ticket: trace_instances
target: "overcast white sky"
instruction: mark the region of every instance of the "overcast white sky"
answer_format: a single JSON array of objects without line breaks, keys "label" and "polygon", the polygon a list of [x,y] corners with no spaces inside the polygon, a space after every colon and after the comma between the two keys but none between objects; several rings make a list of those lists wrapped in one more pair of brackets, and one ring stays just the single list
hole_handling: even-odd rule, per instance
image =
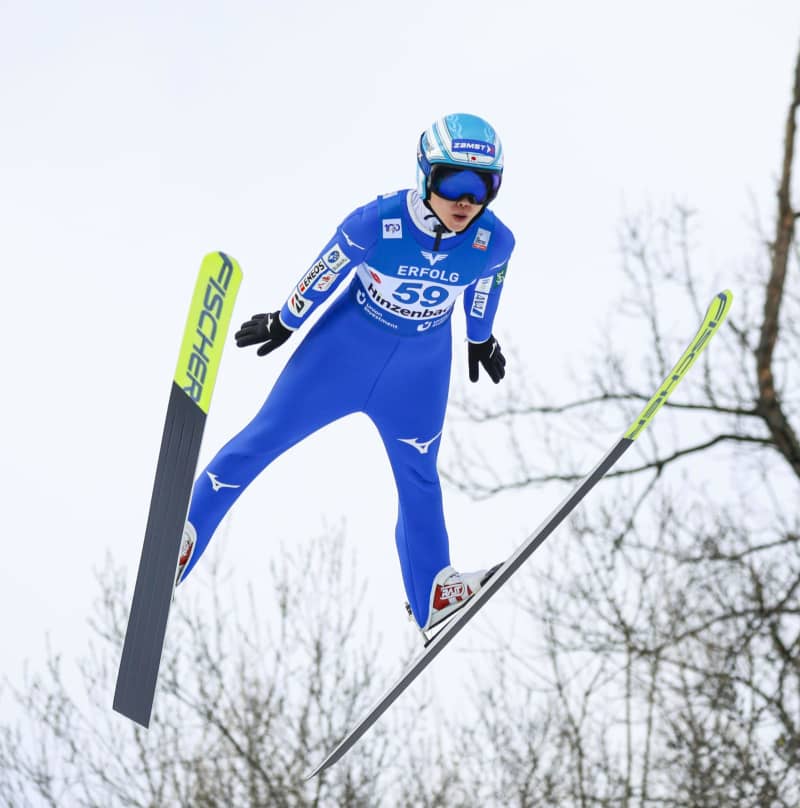
[{"label": "overcast white sky", "polygon": [[[169,388],[196,268],[205,253],[221,248],[239,259],[245,274],[233,326],[254,312],[277,308],[342,217],[375,195],[414,184],[416,139],[434,118],[451,111],[473,111],[493,121],[506,146],[506,175],[495,209],[515,232],[518,242],[494,332],[525,360],[508,368],[558,390],[560,365],[585,354],[622,284],[616,240],[620,217],[645,205],[686,201],[699,211],[697,249],[706,262],[708,298],[730,279],[752,247],[752,198],[770,215],[793,64],[800,41],[800,5],[795,0],[676,2],[482,2],[303,0],[292,2],[0,2],[0,242],[5,270],[0,468],[4,561],[0,568],[1,672],[18,683],[23,660],[42,661],[46,633],[69,660],[82,652],[90,635],[86,620],[96,593],[93,575],[111,551],[133,585]],[[238,503],[227,539],[210,548],[257,581],[281,539],[313,536],[345,517],[351,541],[378,582],[369,595],[389,638],[407,636],[394,543],[395,493],[381,444],[366,419],[352,418],[328,428],[276,462]],[[483,536],[508,550],[546,514],[534,495],[479,506],[446,492],[454,559],[463,569],[490,563]],[[228,344],[208,425],[201,464],[253,415],[289,354],[288,348],[263,360]],[[459,384],[467,370],[459,341],[453,371]],[[489,402],[495,390],[487,383],[475,392]],[[203,587],[202,565],[189,581]]]}]

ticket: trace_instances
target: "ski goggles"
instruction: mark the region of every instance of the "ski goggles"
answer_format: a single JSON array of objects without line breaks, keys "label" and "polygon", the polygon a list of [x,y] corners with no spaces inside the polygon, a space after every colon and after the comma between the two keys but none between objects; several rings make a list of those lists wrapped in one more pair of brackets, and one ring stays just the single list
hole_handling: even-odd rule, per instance
[{"label": "ski goggles", "polygon": [[501,181],[501,174],[469,168],[452,167],[434,164],[431,168],[430,177],[430,190],[441,197],[450,201],[458,201],[465,198],[473,204],[487,204],[495,198],[499,189]]}]

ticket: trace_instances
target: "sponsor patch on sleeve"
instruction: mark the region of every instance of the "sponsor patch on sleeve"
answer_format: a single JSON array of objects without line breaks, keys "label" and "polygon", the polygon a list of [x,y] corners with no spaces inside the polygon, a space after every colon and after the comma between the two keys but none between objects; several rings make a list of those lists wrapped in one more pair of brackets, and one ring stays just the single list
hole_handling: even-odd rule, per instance
[{"label": "sponsor patch on sleeve", "polygon": [[300,318],[304,317],[308,312],[312,304],[310,301],[302,296],[299,291],[295,291],[290,297],[288,301],[288,308],[294,315]]},{"label": "sponsor patch on sleeve", "polygon": [[351,262],[350,259],[342,250],[339,244],[337,242],[330,250],[326,252],[322,259],[329,270],[337,272]]},{"label": "sponsor patch on sleeve", "polygon": [[326,264],[321,260],[319,260],[309,269],[305,277],[299,282],[297,289],[300,294],[304,293],[311,287],[315,280],[326,268]]},{"label": "sponsor patch on sleeve", "polygon": [[482,319],[484,317],[488,298],[487,294],[480,292],[476,292],[474,296],[470,312],[471,316]]},{"label": "sponsor patch on sleeve", "polygon": [[476,285],[476,291],[482,293],[486,294],[491,291],[492,281],[493,280],[492,276],[488,276],[480,279]]},{"label": "sponsor patch on sleeve", "polygon": [[327,271],[319,277],[313,287],[314,290],[322,292],[326,291],[336,279],[338,277],[337,273],[331,271]]},{"label": "sponsor patch on sleeve", "polygon": [[505,274],[507,270],[503,269],[496,274],[495,279],[495,284],[498,286],[502,285],[505,279]]}]

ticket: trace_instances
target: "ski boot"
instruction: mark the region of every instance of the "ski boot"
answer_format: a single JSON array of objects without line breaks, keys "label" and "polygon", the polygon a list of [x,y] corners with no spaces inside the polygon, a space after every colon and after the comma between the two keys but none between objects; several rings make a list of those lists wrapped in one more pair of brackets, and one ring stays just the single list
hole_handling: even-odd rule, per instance
[{"label": "ski boot", "polygon": [[177,586],[181,581],[183,573],[192,557],[196,544],[196,530],[190,522],[186,522],[183,533],[175,584]]},{"label": "ski boot", "polygon": [[[451,566],[446,567],[438,573],[432,584],[427,622],[419,628],[427,645],[432,638],[430,632],[441,625],[466,605],[469,601],[502,565],[499,564],[489,569],[470,573],[459,573]],[[406,602],[406,609],[411,620],[415,620],[410,605]]]}]

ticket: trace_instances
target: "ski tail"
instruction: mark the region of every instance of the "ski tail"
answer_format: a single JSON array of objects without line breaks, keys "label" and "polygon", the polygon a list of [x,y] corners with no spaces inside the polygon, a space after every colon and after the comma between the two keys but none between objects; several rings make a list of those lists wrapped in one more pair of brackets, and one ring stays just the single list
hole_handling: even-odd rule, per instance
[{"label": "ski tail", "polygon": [[142,550],[121,658],[113,703],[113,709],[145,727],[149,725],[178,563],[181,538],[186,517],[206,419],[228,329],[242,274],[238,262],[221,252],[205,255],[198,275],[182,340],[177,367],[172,382]]},{"label": "ski tail", "polygon": [[472,618],[554,531],[578,505],[592,488],[602,479],[647,427],[714,336],[727,316],[733,300],[733,294],[727,290],[718,294],[709,307],[698,331],[681,357],[644,408],[621,437],[547,518],[520,546],[467,604],[430,641],[423,652],[394,684],[374,705],[316,768],[305,776],[308,781],[340,760]]}]

